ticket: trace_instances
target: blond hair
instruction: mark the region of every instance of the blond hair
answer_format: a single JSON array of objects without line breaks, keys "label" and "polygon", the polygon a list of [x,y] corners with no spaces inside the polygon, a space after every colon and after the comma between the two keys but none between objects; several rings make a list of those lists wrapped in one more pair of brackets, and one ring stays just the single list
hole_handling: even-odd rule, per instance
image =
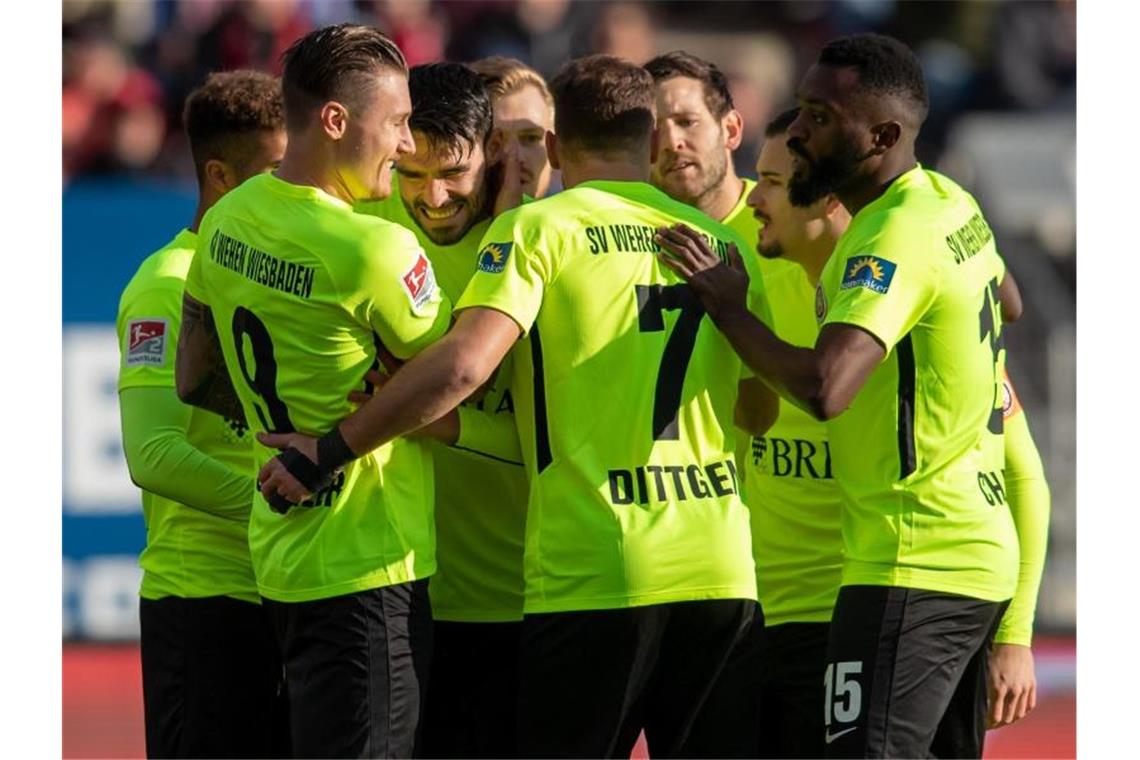
[{"label": "blond hair", "polygon": [[546,82],[538,72],[517,59],[500,56],[491,56],[474,62],[468,65],[481,76],[493,101],[521,90],[528,85],[536,87],[553,114],[554,101]]}]

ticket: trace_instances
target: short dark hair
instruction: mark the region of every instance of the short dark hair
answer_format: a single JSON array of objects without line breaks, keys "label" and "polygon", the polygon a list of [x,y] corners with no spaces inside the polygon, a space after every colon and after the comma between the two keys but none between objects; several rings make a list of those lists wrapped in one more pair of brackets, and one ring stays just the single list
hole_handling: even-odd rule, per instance
[{"label": "short dark hair", "polygon": [[643,66],[652,76],[656,83],[678,76],[691,78],[700,81],[703,85],[705,101],[709,111],[716,118],[723,118],[734,106],[727,79],[723,72],[713,63],[683,51],[674,51],[655,57]]},{"label": "short dark hair", "polygon": [[917,126],[924,120],[929,109],[929,102],[922,67],[915,53],[906,45],[893,37],[872,33],[863,33],[836,39],[828,43],[821,52],[818,61],[820,65],[843,68],[850,67],[857,70],[860,88],[873,93],[897,96],[908,102]]},{"label": "short dark hair", "polygon": [[184,105],[182,118],[199,181],[203,176],[208,160],[220,159],[241,167],[254,150],[250,138],[262,132],[283,130],[284,122],[281,83],[279,79],[263,72],[245,70],[211,73],[204,83],[189,94]]},{"label": "short dark hair", "polygon": [[590,152],[629,152],[649,144],[654,122],[654,86],[652,77],[645,69],[625,60],[610,55],[593,55],[572,60],[563,65],[549,84],[555,103],[555,131],[561,143]]},{"label": "short dark hair", "polygon": [[433,151],[444,149],[453,154],[461,154],[478,144],[484,144],[492,129],[493,113],[489,94],[482,78],[470,67],[461,63],[444,62],[425,64],[413,67],[409,75],[409,88],[413,110],[409,128],[424,135]]},{"label": "short dark hair", "polygon": [[779,135],[786,133],[799,114],[799,107],[793,107],[779,114],[766,125],[764,133],[766,139],[770,139]]},{"label": "short dark hair", "polygon": [[375,27],[344,23],[316,29],[294,42],[283,54],[283,90],[286,124],[289,129],[304,127],[312,109],[333,99],[351,104],[359,102],[361,92],[368,87],[367,78],[385,67],[394,69],[407,76],[407,65],[404,56],[395,44]]}]

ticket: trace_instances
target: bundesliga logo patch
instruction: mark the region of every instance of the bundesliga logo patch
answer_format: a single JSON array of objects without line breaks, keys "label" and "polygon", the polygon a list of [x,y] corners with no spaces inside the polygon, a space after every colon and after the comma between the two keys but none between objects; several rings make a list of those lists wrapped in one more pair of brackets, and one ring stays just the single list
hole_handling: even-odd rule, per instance
[{"label": "bundesliga logo patch", "polygon": [[885,294],[888,290],[897,266],[888,260],[873,255],[864,255],[847,259],[844,271],[844,276],[840,286],[842,290],[854,287],[864,287],[877,293]]},{"label": "bundesliga logo patch", "polygon": [[167,321],[159,319],[131,320],[128,327],[128,343],[125,360],[126,366],[162,366],[165,362],[165,353],[167,329]]},{"label": "bundesliga logo patch", "polygon": [[421,253],[415,263],[401,278],[404,289],[409,298],[413,308],[417,312],[430,301],[436,291],[436,282],[434,273],[426,256]]},{"label": "bundesliga logo patch", "polygon": [[514,242],[488,244],[479,254],[478,265],[479,270],[487,273],[496,274],[503,272]]}]

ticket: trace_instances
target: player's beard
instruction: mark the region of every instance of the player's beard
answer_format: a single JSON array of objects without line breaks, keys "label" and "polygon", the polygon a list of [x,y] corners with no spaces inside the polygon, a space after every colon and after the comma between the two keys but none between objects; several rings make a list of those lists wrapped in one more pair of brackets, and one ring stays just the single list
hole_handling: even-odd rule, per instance
[{"label": "player's beard", "polygon": [[841,140],[837,149],[833,154],[812,160],[802,150],[802,143],[795,138],[790,138],[787,143],[790,150],[797,154],[803,166],[807,167],[806,173],[799,171],[793,174],[788,183],[789,200],[793,206],[800,207],[810,206],[830,193],[834,193],[852,178],[860,164],[865,158],[854,141]]},{"label": "player's beard", "polygon": [[699,165],[703,170],[699,178],[699,184],[696,190],[691,192],[684,188],[678,188],[674,197],[684,203],[700,208],[701,201],[707,196],[716,191],[723,182],[727,174],[728,165],[726,152],[721,149],[713,152],[708,156],[702,157]]},{"label": "player's beard", "polygon": [[407,209],[424,233],[436,245],[445,246],[454,244],[460,241],[472,227],[486,216],[485,210],[487,205],[488,195],[486,187],[481,185],[479,189],[459,201],[466,207],[468,213],[465,223],[461,226],[432,227],[430,229],[420,222],[420,216],[411,209]]},{"label": "player's beard", "polygon": [[765,245],[761,243],[757,245],[757,250],[760,256],[766,259],[775,259],[784,257],[784,251],[781,243],[774,240],[771,244]]}]

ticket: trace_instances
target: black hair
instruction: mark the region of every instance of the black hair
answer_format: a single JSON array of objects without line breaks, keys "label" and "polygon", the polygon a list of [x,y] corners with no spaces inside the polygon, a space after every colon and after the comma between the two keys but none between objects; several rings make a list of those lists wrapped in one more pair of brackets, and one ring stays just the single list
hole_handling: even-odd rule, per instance
[{"label": "black hair", "polygon": [[860,88],[873,93],[896,96],[907,102],[917,126],[924,120],[929,109],[929,102],[922,67],[915,53],[906,45],[897,39],[884,35],[872,33],[865,33],[838,38],[828,43],[821,52],[818,61],[820,65],[843,68],[850,67],[857,70]]},{"label": "black hair", "polygon": [[444,149],[453,154],[463,154],[477,143],[484,145],[492,129],[493,114],[490,96],[482,77],[470,67],[462,63],[442,62],[419,65],[412,68],[409,77],[409,89],[413,110],[409,124],[412,130],[421,134],[426,138],[432,150]]},{"label": "black hair", "polygon": [[715,64],[684,51],[674,51],[655,57],[643,66],[652,76],[656,83],[678,76],[696,79],[702,83],[706,105],[713,116],[719,119],[724,117],[735,106],[726,77]]},{"label": "black hair", "polygon": [[766,125],[764,133],[765,138],[772,138],[787,132],[789,128],[799,114],[799,107],[794,107],[781,113],[774,118]]},{"label": "black hair", "polygon": [[286,124],[289,129],[304,127],[312,111],[332,99],[354,105],[369,88],[368,78],[374,77],[382,68],[390,68],[407,75],[406,59],[395,44],[375,27],[344,23],[316,29],[294,42],[282,55],[283,69],[282,79]]},{"label": "black hair", "polygon": [[555,103],[555,133],[561,143],[596,153],[629,152],[649,145],[653,127],[655,99],[653,79],[647,70],[623,59],[606,55],[594,55],[572,60],[563,65],[549,84]]},{"label": "black hair", "polygon": [[247,70],[211,73],[205,82],[189,94],[183,107],[182,118],[199,180],[203,180],[206,162],[215,158],[229,162],[240,170],[243,163],[249,160],[257,145],[255,139],[259,133],[284,130],[284,120],[280,80],[266,73]]}]

